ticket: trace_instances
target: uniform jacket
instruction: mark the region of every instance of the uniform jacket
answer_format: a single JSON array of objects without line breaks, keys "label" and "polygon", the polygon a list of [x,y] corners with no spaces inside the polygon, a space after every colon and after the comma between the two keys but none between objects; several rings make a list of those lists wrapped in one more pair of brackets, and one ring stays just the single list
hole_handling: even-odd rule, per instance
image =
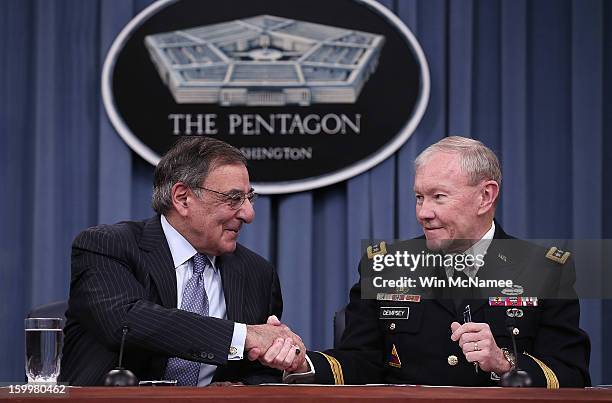
[{"label": "uniform jacket", "polygon": [[[538,298],[536,306],[493,306],[488,297],[505,296],[498,290],[489,291],[491,295],[479,295],[459,301],[445,298],[422,298],[418,301],[387,301],[361,299],[360,283],[352,287],[346,313],[346,327],[338,348],[321,352],[308,352],[315,369],[315,383],[357,384],[372,383],[446,385],[469,386],[493,386],[498,384],[489,372],[475,371],[474,364],[467,361],[457,342],[452,342],[450,326],[453,320],[463,324],[463,308],[469,303],[473,322],[488,323],[498,346],[513,350],[508,325],[516,327],[520,333],[516,336],[519,368],[531,375],[533,386],[554,387],[581,387],[590,385],[589,366],[590,345],[588,336],[579,328],[579,303],[572,291],[576,272],[571,258],[563,264],[547,258],[545,248],[521,240],[505,241],[512,238],[505,234],[500,226],[496,224],[496,233],[477,275],[486,277],[496,273],[516,279],[515,285],[524,279],[525,287],[520,297],[538,297],[536,291],[547,298]],[[383,319],[382,307],[409,307],[408,319]],[[513,308],[520,309],[521,317],[510,318],[508,310]],[[561,298],[553,298],[555,290],[559,290]]]},{"label": "uniform jacket", "polygon": [[170,251],[160,223],[160,216],[140,222],[124,222],[90,228],[78,235],[73,243],[70,293],[61,369],[60,380],[75,385],[101,385],[106,373],[117,365],[119,346],[124,325],[128,327],[123,367],[132,370],[140,380],[162,380],[168,358],[177,357],[218,366],[213,381],[240,381],[246,383],[258,383],[278,380],[278,372],[264,368],[259,364],[247,360],[227,361],[235,321],[248,324],[264,324],[269,315],[282,315],[282,302],[279,281],[274,268],[266,260],[239,244],[234,252],[217,258],[216,265],[220,270],[227,309],[227,320],[202,316],[176,308],[177,302],[176,275]]}]

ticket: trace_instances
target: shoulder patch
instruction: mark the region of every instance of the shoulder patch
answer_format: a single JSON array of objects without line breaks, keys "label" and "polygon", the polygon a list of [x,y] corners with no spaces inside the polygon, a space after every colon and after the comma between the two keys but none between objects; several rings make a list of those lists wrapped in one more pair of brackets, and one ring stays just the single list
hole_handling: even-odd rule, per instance
[{"label": "shoulder patch", "polygon": [[560,264],[564,264],[567,260],[570,257],[571,253],[566,251],[561,250],[556,247],[551,247],[547,252],[545,256],[547,258]]},{"label": "shoulder patch", "polygon": [[373,259],[374,254],[375,255],[385,255],[387,252],[386,246],[386,242],[382,240],[379,244],[371,245],[367,247],[367,255],[368,259]]}]

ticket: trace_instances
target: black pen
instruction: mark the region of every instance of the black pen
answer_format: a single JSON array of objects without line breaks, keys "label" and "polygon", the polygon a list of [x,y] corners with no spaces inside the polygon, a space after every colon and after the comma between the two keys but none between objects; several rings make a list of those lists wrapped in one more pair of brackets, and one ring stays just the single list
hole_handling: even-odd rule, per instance
[{"label": "black pen", "polygon": [[[463,312],[464,323],[468,323],[472,322],[471,316],[471,312],[470,305],[466,305],[466,306]],[[476,373],[478,373],[478,368],[479,368],[477,360],[475,363],[474,361],[474,365]]]}]

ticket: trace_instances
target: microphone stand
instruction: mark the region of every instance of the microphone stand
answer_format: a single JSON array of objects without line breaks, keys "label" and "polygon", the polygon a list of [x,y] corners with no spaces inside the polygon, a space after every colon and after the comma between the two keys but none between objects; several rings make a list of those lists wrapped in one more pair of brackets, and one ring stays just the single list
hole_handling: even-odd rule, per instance
[{"label": "microphone stand", "polygon": [[510,371],[506,373],[501,377],[500,384],[503,387],[527,387],[531,386],[532,381],[530,376],[525,371],[518,369],[518,355],[515,336],[513,331],[514,329],[514,321],[508,321],[507,324],[507,328],[510,334],[512,341],[513,347],[513,351],[515,358],[515,365]]},{"label": "microphone stand", "polygon": [[104,379],[104,386],[138,386],[138,380],[134,373],[129,370],[122,367],[122,362],[125,340],[125,338],[129,330],[127,326],[124,326],[122,330],[123,333],[122,336],[119,355],[118,366],[114,369],[108,372]]}]

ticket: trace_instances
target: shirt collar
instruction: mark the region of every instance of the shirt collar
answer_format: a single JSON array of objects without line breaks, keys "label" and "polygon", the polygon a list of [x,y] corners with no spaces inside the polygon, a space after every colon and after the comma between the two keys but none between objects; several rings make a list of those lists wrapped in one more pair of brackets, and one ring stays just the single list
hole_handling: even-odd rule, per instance
[{"label": "shirt collar", "polygon": [[[480,255],[484,257],[493,239],[495,231],[495,224],[493,221],[491,227],[482,238],[464,252],[462,254],[474,256]],[[467,276],[473,278],[476,274],[483,263],[479,264],[479,260],[474,260],[474,267],[467,267],[464,269]],[[450,260],[447,265],[445,259],[445,271],[448,278],[452,278],[456,269]]]},{"label": "shirt collar", "polygon": [[[495,231],[495,224],[496,223],[492,222],[491,228],[486,232],[482,238],[468,249],[465,253],[474,256],[479,255],[484,256],[486,253],[493,239]],[[475,266],[479,266],[478,264]]]},{"label": "shirt collar", "polygon": [[[171,255],[173,260],[174,268],[176,269],[185,263],[198,253],[196,249],[169,223],[163,214],[160,219],[162,228],[170,249]],[[207,255],[215,271],[218,269],[215,267],[216,256],[209,256]]]}]

